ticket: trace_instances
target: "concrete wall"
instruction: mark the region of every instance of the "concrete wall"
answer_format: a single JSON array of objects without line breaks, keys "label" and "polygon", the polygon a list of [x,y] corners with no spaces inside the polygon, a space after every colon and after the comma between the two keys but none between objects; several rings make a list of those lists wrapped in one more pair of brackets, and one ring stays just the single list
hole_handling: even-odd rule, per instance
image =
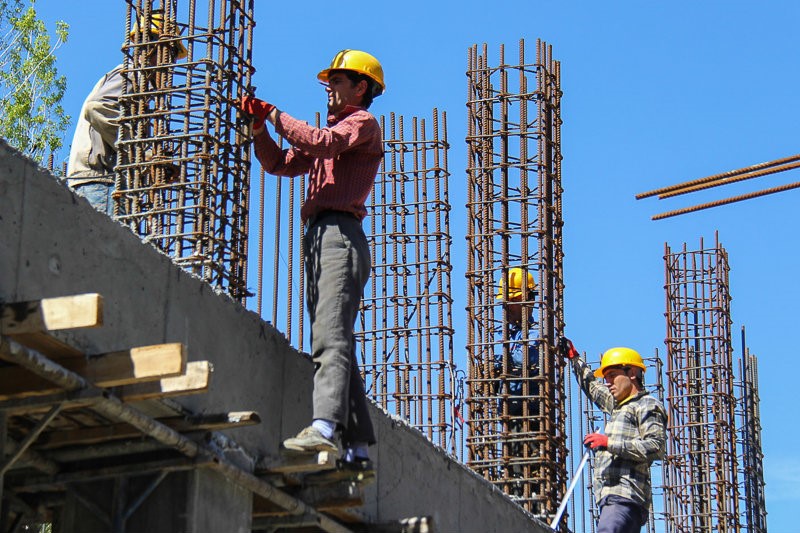
[{"label": "concrete wall", "polygon": [[[262,421],[259,426],[240,429],[227,433],[253,456],[277,457],[281,440],[309,423],[311,414],[312,364],[288,344],[284,336],[256,315],[171,263],[170,259],[100,212],[50,174],[0,141],[0,301],[19,301],[97,291],[104,296],[104,327],[67,333],[61,336],[92,354],[165,342],[183,342],[188,346],[189,360],[209,360],[214,366],[210,393],[179,400],[196,412],[259,411]],[[366,488],[367,501],[361,512],[371,521],[380,522],[414,516],[433,516],[438,531],[550,531],[493,487],[429,443],[420,433],[375,408],[371,409],[379,443],[370,451],[378,469],[376,482]]]}]

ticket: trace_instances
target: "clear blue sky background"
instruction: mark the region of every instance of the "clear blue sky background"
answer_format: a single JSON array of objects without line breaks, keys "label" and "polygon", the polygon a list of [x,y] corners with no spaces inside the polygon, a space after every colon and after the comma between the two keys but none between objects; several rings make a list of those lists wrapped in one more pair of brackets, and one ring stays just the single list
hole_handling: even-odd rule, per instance
[{"label": "clear blue sky background", "polygon": [[[385,68],[388,90],[371,108],[376,115],[395,113],[428,118],[434,106],[448,113],[454,257],[464,257],[466,182],[466,59],[470,45],[489,43],[490,63],[495,65],[500,43],[515,58],[519,38],[526,38],[530,58],[538,36],[554,46],[554,57],[562,62],[566,308],[567,332],[591,359],[612,345],[629,345],[648,355],[665,349],[664,243],[697,250],[701,236],[712,246],[716,229],[729,254],[734,343],[738,358],[740,327],[747,326],[749,348],[759,357],[760,386],[769,529],[777,533],[797,531],[800,425],[795,417],[799,334],[797,315],[799,256],[797,250],[798,190],[656,222],[649,220],[654,213],[800,180],[800,170],[665,201],[633,199],[637,192],[800,153],[797,133],[800,120],[798,56],[800,4],[794,0],[623,1],[610,2],[537,0],[362,2],[273,2],[257,1],[254,61],[257,94],[297,117],[312,121],[315,111],[323,111],[325,98],[314,76],[342,48],[365,49],[379,58]],[[59,69],[69,80],[64,104],[73,117],[96,80],[121,60],[125,7],[123,0],[39,0],[37,7],[45,21],[64,20],[70,24],[70,41],[58,51]],[[465,291],[464,264],[455,264],[452,280],[457,299]],[[454,303],[454,324],[465,324],[463,298]],[[455,346],[463,350],[463,331]]]}]

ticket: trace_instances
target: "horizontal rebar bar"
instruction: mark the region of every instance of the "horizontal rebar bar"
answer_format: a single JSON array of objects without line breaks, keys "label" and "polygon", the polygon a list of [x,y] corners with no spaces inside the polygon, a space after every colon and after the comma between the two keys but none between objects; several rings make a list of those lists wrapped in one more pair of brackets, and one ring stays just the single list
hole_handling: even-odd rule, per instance
[{"label": "horizontal rebar bar", "polygon": [[793,163],[774,168],[743,174],[729,178],[725,178],[720,180],[708,183],[680,189],[672,192],[659,195],[659,199],[664,199],[701,190],[755,178],[770,174],[773,174],[790,170],[800,167],[800,162]]},{"label": "horizontal rebar bar", "polygon": [[689,207],[657,214],[651,217],[652,220],[659,220],[697,211],[737,202],[790,190],[800,188],[800,182],[788,184],[754,192],[744,194],[720,200],[704,203]]},{"label": "horizontal rebar bar", "polygon": [[776,160],[713,175],[657,189],[638,194],[636,195],[636,199],[640,199],[672,192],[678,190],[687,188],[720,180],[734,176],[772,167],[800,160],[800,154]]}]

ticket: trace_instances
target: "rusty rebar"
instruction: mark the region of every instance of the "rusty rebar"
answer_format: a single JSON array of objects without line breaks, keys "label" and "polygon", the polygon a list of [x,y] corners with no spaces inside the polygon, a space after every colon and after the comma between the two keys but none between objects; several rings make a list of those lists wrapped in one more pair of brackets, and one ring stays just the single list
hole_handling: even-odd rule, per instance
[{"label": "rusty rebar", "polygon": [[689,251],[684,243],[682,251],[674,252],[665,244],[665,274],[667,334],[667,368],[668,442],[665,464],[664,498],[666,529],[670,531],[738,531],[740,526],[736,419],[736,397],[734,389],[731,332],[730,295],[728,256],[716,236],[714,247],[704,248],[702,238],[699,250]]},{"label": "rusty rebar", "polygon": [[[497,67],[489,66],[487,45],[471,47],[468,54],[468,211],[468,333],[469,371],[467,381],[469,414],[467,444],[469,466],[502,489],[539,518],[551,519],[566,488],[566,404],[563,361],[552,356],[557,337],[563,332],[563,256],[561,235],[560,96],[559,63],[552,58],[552,48],[537,40],[535,63],[526,60],[524,39],[519,41],[519,61],[508,62],[504,45],[500,47]],[[534,277],[537,287],[522,296],[522,304],[531,314],[524,313],[515,335],[505,304],[508,289],[501,281],[511,267],[519,267]],[[511,354],[521,346],[529,363],[517,368],[511,361]]]},{"label": "rusty rebar", "polygon": [[[662,199],[710,188],[800,168],[800,154],[788,157],[702,178],[683,183],[641,193],[636,195],[637,200],[657,195]],[[658,214],[653,216],[651,220],[658,220],[758,197],[794,189],[800,187],[800,182],[798,182],[731,197]]]},{"label": "rusty rebar", "polygon": [[752,355],[746,344],[745,326],[741,327],[742,354],[739,360],[740,380],[739,385],[741,393],[739,397],[740,443],[742,461],[741,470],[742,485],[741,504],[744,508],[744,526],[748,532],[763,533],[767,532],[765,485],[763,460],[764,456],[762,447],[758,384],[758,361],[756,356]]},{"label": "rusty rebar", "polygon": [[[178,264],[243,303],[248,295],[246,275],[247,271],[250,171],[250,122],[240,115],[233,102],[251,89],[252,62],[253,0],[200,3],[196,0],[160,2],[163,20],[160,36],[141,29],[151,27],[156,3],[152,0],[127,0],[126,31],[124,42],[123,89],[120,99],[120,127],[115,198],[115,217],[166,253]],[[189,54],[183,60],[177,57],[179,43]],[[198,8],[206,6],[207,20],[203,21]]]},{"label": "rusty rebar", "polygon": [[372,257],[372,274],[366,290],[357,327],[358,350],[368,395],[385,409],[405,419],[435,443],[456,456],[459,452],[459,429],[452,415],[455,393],[453,352],[452,299],[450,292],[450,245],[448,184],[446,118],[434,108],[432,124],[413,116],[410,123],[402,116],[381,117],[385,155],[368,208],[370,212],[369,235]]},{"label": "rusty rebar", "polygon": [[[733,177],[775,167],[800,160],[800,154],[793,156],[746,167],[717,174],[649,191],[637,194],[635,199],[642,199],[654,196],[666,197],[665,195],[673,193],[678,194],[682,194],[681,190],[688,189],[686,192],[691,192],[697,186],[709,184],[722,184],[727,183],[727,179]],[[765,173],[777,172],[778,170]]]},{"label": "rusty rebar", "polygon": [[746,180],[790,170],[800,167],[800,161],[763,170],[740,174],[711,182],[705,183],[683,188],[659,195],[659,199],[663,199],[701,190]]},{"label": "rusty rebar", "polygon": [[651,220],[658,220],[696,211],[707,209],[758,197],[777,193],[793,189],[800,188],[800,182],[797,182],[759,191],[748,193],[720,200],[704,203],[689,207],[671,211],[658,214],[653,216]]}]

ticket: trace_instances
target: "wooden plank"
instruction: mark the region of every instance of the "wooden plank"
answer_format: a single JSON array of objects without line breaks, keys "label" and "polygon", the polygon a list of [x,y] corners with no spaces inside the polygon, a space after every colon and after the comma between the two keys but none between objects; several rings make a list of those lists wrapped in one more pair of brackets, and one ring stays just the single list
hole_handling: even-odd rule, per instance
[{"label": "wooden plank", "polygon": [[357,507],[363,505],[363,491],[360,485],[355,482],[346,481],[324,485],[304,487],[294,495],[299,499],[310,505],[319,511],[327,511],[333,509],[352,507]]},{"label": "wooden plank", "polygon": [[[139,437],[142,433],[125,422],[107,425],[76,429],[55,431],[42,435],[35,444],[35,449],[42,450],[79,445],[83,446]],[[260,420],[259,414],[251,411],[199,415],[190,417],[177,417],[159,418],[158,421],[181,433],[196,431],[215,431],[258,424]]]},{"label": "wooden plank", "polygon": [[99,294],[84,294],[79,295],[5,304],[0,305],[0,334],[6,335],[18,342],[51,358],[76,358],[84,356],[83,352],[50,335],[49,331],[79,328],[92,328],[102,325],[103,300]]},{"label": "wooden plank", "polygon": [[285,474],[292,473],[318,472],[336,468],[336,454],[324,451],[313,454],[302,455],[300,454],[285,454],[280,457],[265,462],[258,466],[267,472]]},{"label": "wooden plank", "polygon": [[[83,352],[52,336],[46,332],[40,333],[29,333],[14,335],[13,340],[46,356],[51,359],[57,360],[73,358],[74,359],[86,357]],[[2,358],[2,353],[0,353],[0,358]]]},{"label": "wooden plank", "polygon": [[254,518],[250,527],[256,531],[270,531],[286,530],[318,526],[319,524],[319,516],[310,514],[306,515],[289,515],[285,509],[280,515],[272,516],[259,516]]},{"label": "wooden plank", "polygon": [[[319,511],[324,511],[330,514],[338,513],[347,508],[357,507],[363,505],[363,492],[356,482],[343,482],[322,486],[308,487],[298,491],[287,491]],[[280,507],[275,504],[255,495],[253,501],[252,514],[254,518],[280,517],[289,514],[287,510]]]},{"label": "wooden plank", "polygon": [[[157,380],[182,375],[186,368],[186,349],[180,342],[129,349],[91,358],[75,358],[59,359],[57,362],[69,370],[79,374],[99,387],[110,387]],[[43,394],[50,394],[59,390],[57,386],[25,369],[17,366],[7,366],[0,373],[0,400],[26,397]]]},{"label": "wooden plank", "polygon": [[171,397],[205,393],[209,387],[211,373],[213,369],[211,364],[207,361],[193,361],[186,364],[186,374],[170,378],[165,378],[155,382],[141,383],[119,387],[113,391],[118,398],[125,402],[141,401],[150,399]]},{"label": "wooden plank", "polygon": [[288,516],[290,511],[261,496],[255,493],[253,494],[252,513],[253,518],[266,517],[271,517]]},{"label": "wooden plank", "polygon": [[78,328],[92,328],[102,325],[103,299],[98,293],[51,298],[0,305],[0,333],[9,336],[32,333]]},{"label": "wooden plank", "polygon": [[355,532],[364,533],[434,533],[434,530],[432,517],[413,517],[391,522],[364,524],[355,524],[351,527]]}]

